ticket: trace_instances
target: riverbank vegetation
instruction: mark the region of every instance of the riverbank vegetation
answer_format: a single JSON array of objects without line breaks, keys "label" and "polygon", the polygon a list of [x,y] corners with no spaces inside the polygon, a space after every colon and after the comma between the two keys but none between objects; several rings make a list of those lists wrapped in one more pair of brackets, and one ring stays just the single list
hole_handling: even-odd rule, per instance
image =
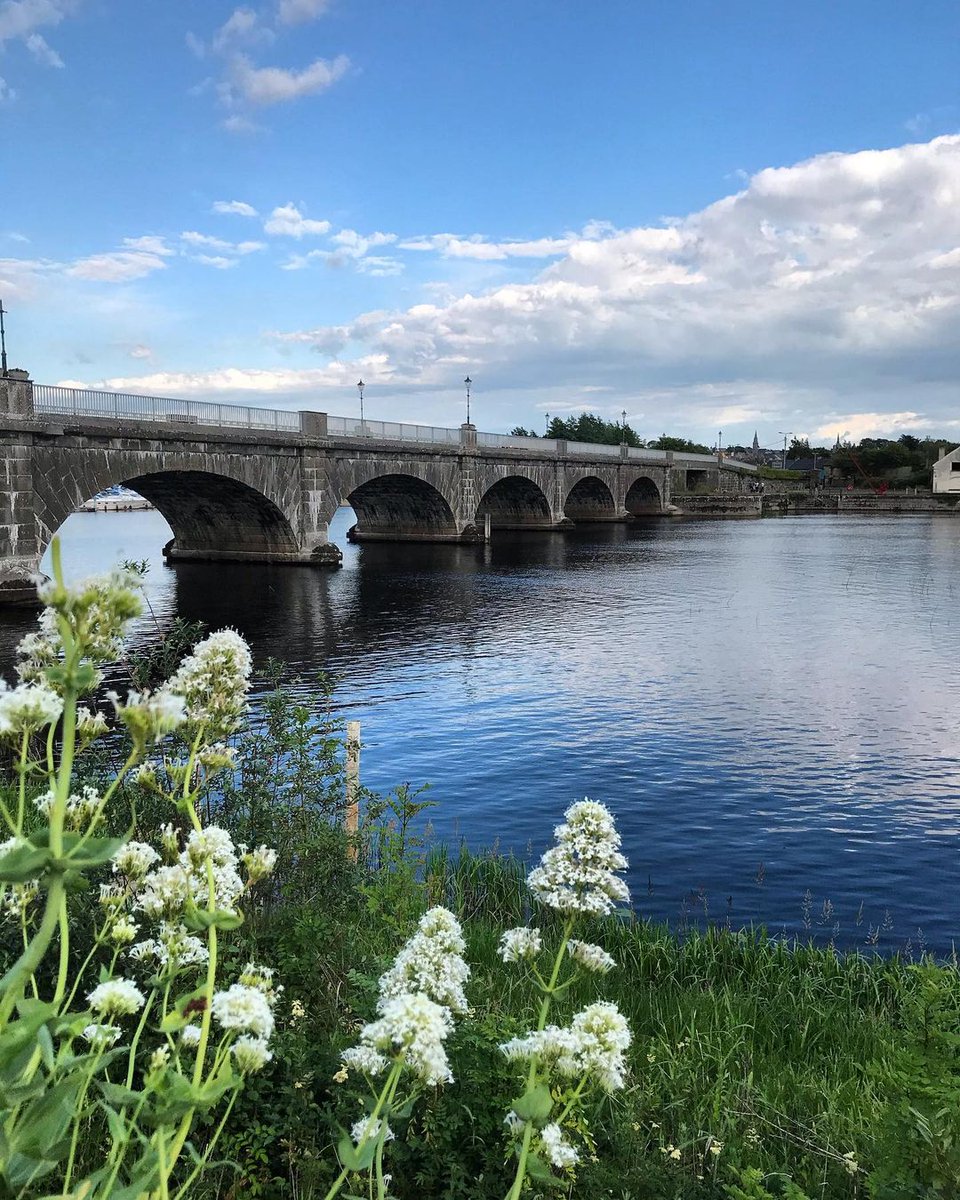
[{"label": "riverbank vegetation", "polygon": [[[345,833],[346,745],[330,679],[294,682],[273,662],[256,679],[256,717],[242,715],[246,660],[239,639],[183,628],[157,655],[126,664],[140,692],[105,708],[111,720],[85,716],[81,774],[47,806],[24,803],[36,791],[23,746],[39,750],[37,778],[64,760],[59,681],[94,688],[95,676],[62,669],[72,616],[29,649],[53,697],[4,692],[0,725],[13,754],[4,812],[18,822],[17,844],[0,857],[6,910],[4,995],[13,995],[0,1041],[1,1169],[9,1195],[29,1197],[326,1198],[336,1192],[415,1200],[561,1195],[639,1200],[957,1197],[960,1193],[960,987],[956,963],[862,956],[721,926],[682,933],[645,921],[621,904],[616,833],[600,805],[573,805],[537,875],[513,857],[433,844],[429,792],[404,782],[386,796],[361,790],[358,833]],[[104,801],[91,809],[97,842],[61,847],[92,885],[67,887],[70,929],[44,917],[60,859],[36,855],[85,785]],[[435,1036],[431,1042],[384,1042],[384,1022],[401,1020],[390,1001],[414,995]],[[153,934],[153,965],[128,962],[126,932],[150,917],[143,893],[161,897],[165,921]],[[43,927],[51,955],[34,963],[26,994],[17,963]],[[127,770],[130,746],[105,730],[119,716],[136,750],[165,769]],[[134,831],[140,866],[119,847]],[[102,971],[88,983],[89,965],[111,946]],[[211,1050],[197,1076],[196,1045],[209,1039]],[[248,879],[227,871],[227,843]],[[377,1058],[389,1044],[399,1048],[381,1072]],[[196,744],[194,767],[173,750]],[[101,624],[106,592],[90,592]],[[365,1072],[373,1085],[364,1117]],[[60,596],[61,617],[78,605]]]}]

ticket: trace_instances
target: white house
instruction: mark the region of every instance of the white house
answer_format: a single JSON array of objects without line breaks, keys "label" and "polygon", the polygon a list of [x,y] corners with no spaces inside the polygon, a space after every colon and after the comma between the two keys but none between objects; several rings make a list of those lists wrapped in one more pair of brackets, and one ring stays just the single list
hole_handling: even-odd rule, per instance
[{"label": "white house", "polygon": [[941,456],[934,466],[933,473],[933,493],[951,493],[960,496],[960,446],[952,452],[948,454],[941,448]]}]

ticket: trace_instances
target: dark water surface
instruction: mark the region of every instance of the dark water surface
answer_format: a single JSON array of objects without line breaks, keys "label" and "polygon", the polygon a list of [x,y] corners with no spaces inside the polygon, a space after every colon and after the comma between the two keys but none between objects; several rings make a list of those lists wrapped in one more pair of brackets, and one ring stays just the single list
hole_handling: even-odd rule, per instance
[{"label": "dark water surface", "polygon": [[[344,570],[163,564],[158,550],[170,533],[158,513],[78,514],[64,528],[65,557],[72,574],[102,570],[118,557],[151,558],[150,598],[161,623],[175,613],[244,632],[260,662],[273,655],[307,676],[321,667],[339,674],[345,715],[363,721],[363,781],[384,790],[404,780],[433,783],[434,825],[440,838],[539,854],[567,803],[585,795],[606,801],[619,817],[638,910],[657,917],[754,921],[841,942],[948,949],[960,929],[960,521],[947,517],[836,517],[584,527],[570,534],[502,534],[489,547],[345,546]],[[0,655],[6,664],[30,617],[0,614]],[[339,541],[353,517],[341,511],[335,530]],[[141,623],[139,638],[157,636],[153,626]]]}]

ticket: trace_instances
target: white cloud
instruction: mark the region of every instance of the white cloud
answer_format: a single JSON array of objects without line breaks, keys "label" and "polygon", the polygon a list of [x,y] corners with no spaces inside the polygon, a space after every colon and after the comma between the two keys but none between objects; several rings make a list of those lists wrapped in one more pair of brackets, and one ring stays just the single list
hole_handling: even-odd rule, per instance
[{"label": "white cloud", "polygon": [[212,236],[193,231],[186,231],[180,234],[181,241],[190,246],[210,248],[233,255],[245,255],[265,249],[265,243],[251,240],[234,243]]},{"label": "white cloud", "polygon": [[360,258],[366,255],[370,248],[392,244],[397,241],[397,235],[378,231],[369,234],[363,235],[352,229],[345,228],[332,235],[331,240],[339,249],[341,253],[354,258]]},{"label": "white cloud", "polygon": [[543,238],[525,241],[491,242],[479,235],[464,237],[448,233],[441,233],[406,240],[400,243],[400,248],[411,251],[435,251],[448,258],[462,258],[492,261],[512,258],[544,258],[557,257],[567,253],[574,244],[585,236],[572,234],[559,238]]},{"label": "white cloud", "polygon": [[165,259],[171,257],[175,252],[168,247],[164,238],[152,235],[135,238],[123,238],[121,250],[89,256],[78,260],[67,266],[64,272],[67,276],[101,282],[126,282],[144,277],[167,266]]},{"label": "white cloud", "polygon": [[233,114],[223,120],[222,124],[223,128],[229,132],[241,134],[258,132],[260,127],[249,119],[239,114]]},{"label": "white cloud", "polygon": [[[444,387],[466,363],[472,376],[483,375],[486,394],[572,392],[613,383],[624,400],[646,412],[652,427],[695,420],[698,435],[750,421],[776,428],[858,428],[859,415],[895,431],[909,413],[929,425],[954,417],[960,360],[960,171],[960,135],[881,151],[825,154],[789,167],[761,170],[738,192],[685,217],[656,226],[613,231],[593,226],[589,236],[572,237],[561,258],[521,281],[392,313],[365,313],[342,329],[313,331],[313,344],[327,352],[330,344],[358,345],[383,358],[394,385],[416,388]],[[543,248],[565,238],[514,244],[459,238],[453,253],[512,256],[510,246]],[[452,242],[423,239],[448,254]]]},{"label": "white cloud", "polygon": [[234,10],[226,22],[218,29],[213,38],[212,49],[219,54],[230,50],[241,44],[268,43],[273,41],[274,35],[270,29],[262,24],[259,16],[253,9],[241,7]]},{"label": "white cloud", "polygon": [[48,45],[43,36],[37,33],[33,33],[26,38],[26,46],[37,61],[44,65],[56,68],[64,68],[64,62],[58,53]]},{"label": "white cloud", "polygon": [[134,359],[141,360],[149,360],[153,358],[153,353],[150,347],[142,344],[139,344],[132,347],[129,351],[129,356]]},{"label": "white cloud", "polygon": [[192,256],[192,260],[206,266],[221,270],[231,269],[238,265],[239,260],[235,258],[229,258],[222,256],[215,256],[201,254]]},{"label": "white cloud", "polygon": [[278,67],[255,67],[245,55],[236,55],[232,61],[227,79],[221,84],[221,97],[228,106],[243,102],[260,107],[283,103],[326,90],[342,78],[350,68],[350,60],[343,54],[330,61],[319,58],[301,70]]},{"label": "white cloud", "polygon": [[252,218],[258,216],[257,210],[252,206],[246,202],[234,200],[232,201],[218,201],[214,202],[211,211],[218,214],[229,215],[238,215]]},{"label": "white cloud", "polygon": [[16,39],[26,40],[39,28],[58,25],[62,20],[73,12],[77,6],[76,0],[6,0],[0,9],[0,46],[5,41]]},{"label": "white cloud", "polygon": [[29,243],[31,239],[27,236],[21,233],[14,231],[10,231],[5,235],[11,240],[20,243]]},{"label": "white cloud", "polygon": [[10,87],[2,77],[0,77],[0,103],[11,102],[16,98],[16,91]]},{"label": "white cloud", "polygon": [[329,6],[329,0],[278,0],[277,7],[277,19],[281,24],[292,25],[313,20],[324,14]]},{"label": "white cloud", "polygon": [[915,411],[881,413],[877,412],[850,413],[834,417],[815,429],[815,438],[835,440],[838,436],[842,441],[860,441],[863,437],[898,436],[902,433],[922,430],[930,425],[930,420]]},{"label": "white cloud", "polygon": [[264,223],[264,230],[267,234],[277,236],[287,236],[299,239],[308,235],[322,235],[328,233],[331,227],[329,221],[307,219],[293,203],[289,202],[285,205],[274,208],[270,216]]},{"label": "white cloud", "polygon": [[191,31],[188,31],[185,36],[185,43],[188,49],[197,59],[201,60],[205,58],[206,54],[206,46],[202,39]]}]

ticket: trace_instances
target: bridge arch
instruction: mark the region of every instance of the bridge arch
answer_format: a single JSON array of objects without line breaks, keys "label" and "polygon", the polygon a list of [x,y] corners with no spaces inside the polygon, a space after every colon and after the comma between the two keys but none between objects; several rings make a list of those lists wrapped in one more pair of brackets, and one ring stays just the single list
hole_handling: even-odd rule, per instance
[{"label": "bridge arch", "polygon": [[482,529],[488,515],[492,529],[551,529],[555,524],[548,499],[544,491],[536,482],[524,475],[515,474],[502,477],[491,484],[483,494],[477,507],[476,520],[477,527]]},{"label": "bridge arch", "polygon": [[612,490],[602,479],[595,475],[586,475],[579,479],[568,491],[564,505],[564,515],[574,521],[590,522],[615,520],[617,516],[616,504]]},{"label": "bridge arch", "polygon": [[662,495],[656,482],[648,476],[642,474],[634,480],[626,491],[624,499],[624,507],[629,515],[638,516],[656,514],[662,512]]},{"label": "bridge arch", "polygon": [[416,476],[399,472],[374,475],[354,488],[345,497],[357,516],[357,522],[347,535],[353,541],[385,540],[447,541],[458,539],[459,531],[452,507],[441,491],[432,484]]},{"label": "bridge arch", "polygon": [[299,494],[295,473],[276,460],[266,469],[254,456],[233,456],[198,453],[128,452],[121,448],[106,451],[54,446],[36,451],[34,508],[39,554],[71,514],[102,490],[115,485],[127,486],[152,503],[166,520],[175,535],[164,551],[173,559],[297,562],[312,560],[301,536]]}]

